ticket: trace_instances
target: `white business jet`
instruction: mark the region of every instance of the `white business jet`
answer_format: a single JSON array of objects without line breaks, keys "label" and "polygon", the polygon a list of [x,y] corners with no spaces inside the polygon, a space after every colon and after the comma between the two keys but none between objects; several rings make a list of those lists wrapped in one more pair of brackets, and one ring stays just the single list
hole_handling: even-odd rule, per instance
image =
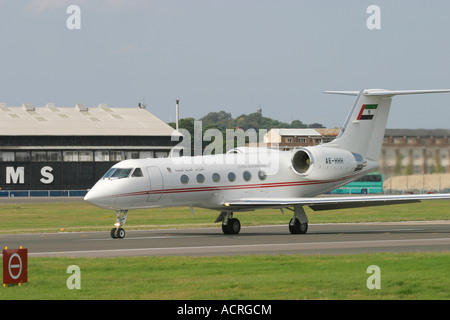
[{"label": "white business jet", "polygon": [[220,211],[215,222],[222,222],[223,234],[239,234],[241,227],[239,220],[234,217],[234,213],[266,208],[289,209],[293,211],[293,216],[289,223],[289,231],[293,234],[305,234],[308,228],[308,220],[303,207],[307,206],[316,211],[322,210],[360,207],[415,202],[434,199],[450,199],[450,194],[377,195],[370,196],[316,197],[359,178],[376,169],[377,167],[392,97],[398,95],[450,92],[450,89],[440,90],[417,90],[395,91],[380,89],[369,89],[358,92],[352,91],[327,91],[326,93],[357,96],[356,100],[346,120],[338,137],[332,142],[310,147],[303,147],[288,151],[263,148],[236,148],[225,154],[202,156],[128,160],[117,163],[103,176],[87,194],[84,199],[98,207],[116,210],[117,220],[111,232],[112,238],[124,238],[125,234],[123,227],[130,209],[187,206],[193,211],[195,206]]}]

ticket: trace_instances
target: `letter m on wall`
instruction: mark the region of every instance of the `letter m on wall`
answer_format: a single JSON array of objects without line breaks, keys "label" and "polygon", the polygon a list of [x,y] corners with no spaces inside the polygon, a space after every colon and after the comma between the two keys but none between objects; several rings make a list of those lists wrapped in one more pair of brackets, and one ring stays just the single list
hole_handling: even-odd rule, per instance
[{"label": "letter m on wall", "polygon": [[17,167],[15,170],[14,167],[6,167],[6,184],[15,184],[19,183],[20,184],[24,184],[25,182],[25,172],[24,167]]}]

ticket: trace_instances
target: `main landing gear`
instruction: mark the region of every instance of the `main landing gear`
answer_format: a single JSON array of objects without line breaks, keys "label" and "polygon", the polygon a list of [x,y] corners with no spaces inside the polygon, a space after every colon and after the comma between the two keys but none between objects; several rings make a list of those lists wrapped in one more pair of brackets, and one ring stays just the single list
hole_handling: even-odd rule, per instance
[{"label": "main landing gear", "polygon": [[234,218],[233,217],[233,212],[221,212],[215,221],[216,223],[222,221],[222,230],[225,235],[234,234],[239,234],[241,227],[240,221],[238,219]]},{"label": "main landing gear", "polygon": [[117,218],[115,225],[114,223],[115,228],[111,229],[111,237],[114,239],[123,239],[125,236],[125,230],[121,227],[123,227],[126,221],[128,210],[116,210]]},{"label": "main landing gear", "polygon": [[[291,234],[306,234],[308,230],[308,219],[304,210],[302,206],[294,206],[293,212],[293,217],[289,223],[289,230]],[[215,222],[222,222],[222,230],[225,235],[235,234],[239,234],[241,227],[240,221],[233,217],[233,212],[225,212],[220,213]]]},{"label": "main landing gear", "polygon": [[289,226],[289,230],[291,234],[306,234],[308,229],[308,220],[304,210],[302,206],[295,206],[293,212],[294,210],[294,214],[293,217],[290,221]]}]

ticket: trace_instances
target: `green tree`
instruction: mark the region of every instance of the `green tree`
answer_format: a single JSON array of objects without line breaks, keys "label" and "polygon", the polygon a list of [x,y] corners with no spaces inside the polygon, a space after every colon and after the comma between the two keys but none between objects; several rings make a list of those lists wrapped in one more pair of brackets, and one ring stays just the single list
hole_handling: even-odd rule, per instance
[{"label": "green tree", "polygon": [[[256,130],[258,134],[261,129],[269,130],[273,128],[305,128],[309,127],[314,128],[323,128],[323,125],[316,123],[308,126],[308,125],[299,120],[294,120],[290,123],[283,122],[267,117],[262,116],[261,112],[256,112],[249,114],[242,114],[233,119],[231,113],[224,111],[217,112],[210,112],[198,120],[202,121],[202,140],[204,137],[204,132],[211,128],[215,128],[221,131],[222,133],[224,148],[226,144],[226,129],[235,129],[239,128],[245,131],[251,128]],[[192,153],[194,149],[194,125],[195,119],[191,117],[189,118],[184,118],[179,120],[179,127],[188,131],[191,137],[191,149]],[[212,137],[212,141],[202,141],[202,146],[203,150],[216,139]],[[174,128],[176,127],[175,122],[167,123]]]}]

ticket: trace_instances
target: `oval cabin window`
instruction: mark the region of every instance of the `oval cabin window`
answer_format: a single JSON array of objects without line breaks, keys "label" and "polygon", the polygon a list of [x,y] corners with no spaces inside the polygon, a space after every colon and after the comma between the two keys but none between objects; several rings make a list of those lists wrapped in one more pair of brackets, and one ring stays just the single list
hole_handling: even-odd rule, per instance
[{"label": "oval cabin window", "polygon": [[214,173],[212,176],[212,180],[215,182],[219,182],[220,180],[220,175],[218,173]]},{"label": "oval cabin window", "polygon": [[203,183],[205,180],[205,178],[203,174],[198,174],[196,179],[198,183]]},{"label": "oval cabin window", "polygon": [[187,184],[189,181],[189,177],[186,175],[182,175],[180,178],[180,180],[182,184]]}]

